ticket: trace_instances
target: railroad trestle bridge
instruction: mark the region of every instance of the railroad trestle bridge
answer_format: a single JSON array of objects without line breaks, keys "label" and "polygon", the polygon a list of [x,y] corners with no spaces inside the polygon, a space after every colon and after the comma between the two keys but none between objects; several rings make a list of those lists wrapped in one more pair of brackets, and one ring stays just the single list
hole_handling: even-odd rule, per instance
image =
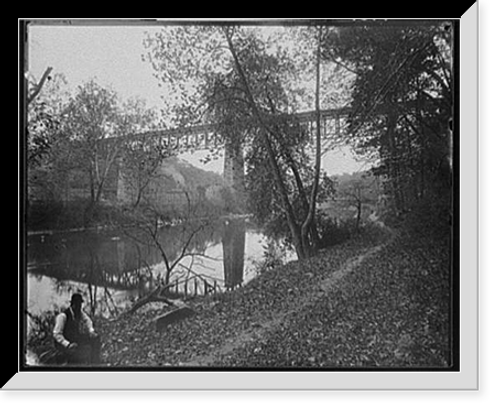
[{"label": "railroad trestle bridge", "polygon": [[[120,137],[132,140],[136,140],[147,138],[158,139],[162,147],[174,149],[192,149],[199,150],[208,149],[224,145],[226,141],[225,136],[220,135],[218,124],[203,124],[191,126],[162,129],[130,134]],[[343,131],[347,117],[350,112],[350,108],[344,106],[344,108],[321,110],[321,117],[322,139],[327,140],[332,140],[339,136]],[[307,111],[294,114],[287,114],[281,115],[292,118],[308,130],[311,137],[315,136],[316,120],[316,111]]]},{"label": "railroad trestle bridge", "polygon": [[[220,148],[224,150],[224,159],[223,178],[226,185],[233,191],[237,193],[243,193],[244,183],[244,156],[242,144],[235,144],[220,133],[221,128],[216,124],[203,124],[191,126],[148,131],[120,136],[115,138],[122,140],[142,142],[147,141],[156,142],[160,147],[170,151],[197,150]],[[348,116],[350,112],[349,106],[335,109],[322,110],[320,115],[321,133],[322,138],[326,143],[323,150],[327,149],[332,146],[337,139],[344,135]],[[286,117],[297,123],[307,131],[312,143],[316,133],[316,111],[306,111],[292,114],[275,115]],[[119,183],[118,198],[123,200],[123,183]],[[121,171],[122,174],[127,171]]]}]

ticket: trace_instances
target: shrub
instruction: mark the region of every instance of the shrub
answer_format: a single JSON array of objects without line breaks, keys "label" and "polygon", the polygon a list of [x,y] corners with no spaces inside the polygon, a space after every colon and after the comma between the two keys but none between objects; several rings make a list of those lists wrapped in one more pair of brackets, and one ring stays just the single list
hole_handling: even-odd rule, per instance
[{"label": "shrub", "polygon": [[319,236],[319,245],[320,249],[330,247],[344,242],[350,239],[356,230],[356,222],[352,219],[341,221],[343,220],[333,220],[324,214],[322,213],[318,213],[316,222]]},{"label": "shrub", "polygon": [[52,346],[52,334],[54,326],[54,322],[58,311],[54,310],[45,312],[40,315],[34,315],[30,313],[27,314],[28,324],[27,338],[26,340],[27,348],[38,354],[49,346]]}]

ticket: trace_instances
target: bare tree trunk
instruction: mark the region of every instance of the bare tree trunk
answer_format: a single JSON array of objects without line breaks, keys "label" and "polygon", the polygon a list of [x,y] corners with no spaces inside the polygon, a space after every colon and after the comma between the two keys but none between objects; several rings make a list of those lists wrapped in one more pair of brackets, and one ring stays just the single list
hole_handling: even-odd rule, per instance
[{"label": "bare tree trunk", "polygon": [[[316,148],[315,171],[312,191],[311,192],[309,203],[309,208],[307,216],[301,227],[301,235],[303,244],[309,246],[309,239],[308,239],[311,226],[314,219],[319,182],[321,163],[321,120],[320,97],[320,72],[321,44],[322,28],[321,25],[318,29],[317,47],[316,56],[316,86],[315,95],[316,139]],[[309,254],[312,251],[308,251]]]},{"label": "bare tree trunk", "polygon": [[388,150],[386,163],[387,167],[387,172],[392,190],[394,203],[397,213],[402,212],[401,183],[399,180],[399,175],[398,171],[395,135],[397,122],[397,115],[394,111],[394,108],[391,108],[391,112],[388,114],[387,123],[387,129],[384,135],[383,139]]},{"label": "bare tree trunk", "polygon": [[35,88],[31,94],[27,97],[27,101],[28,105],[34,100],[41,91],[42,88],[49,75],[52,70],[52,67],[48,67],[43,74],[39,82],[35,87]]},{"label": "bare tree trunk", "polygon": [[90,198],[88,204],[85,208],[83,214],[83,226],[88,227],[92,221],[92,217],[94,213],[95,205],[95,193],[94,178],[92,168],[88,168],[88,173],[90,193]]},{"label": "bare tree trunk", "polygon": [[[287,151],[285,154],[295,179],[297,186],[303,209],[308,212],[310,208],[305,189],[298,169],[296,163],[291,154]],[[319,236],[314,216],[310,228],[311,242],[311,246],[313,250],[317,250],[319,246]]]},{"label": "bare tree trunk", "polygon": [[150,303],[155,302],[160,302],[165,303],[170,306],[176,306],[176,301],[167,298],[162,294],[175,284],[168,284],[166,285],[161,285],[157,287],[154,291],[150,293],[146,296],[136,301],[132,306],[132,307],[125,312],[123,312],[122,316],[130,315],[134,313],[142,307]]},{"label": "bare tree trunk", "polygon": [[362,207],[362,203],[360,198],[358,198],[357,201],[357,210],[356,227],[356,232],[359,231],[360,222],[361,218]]}]

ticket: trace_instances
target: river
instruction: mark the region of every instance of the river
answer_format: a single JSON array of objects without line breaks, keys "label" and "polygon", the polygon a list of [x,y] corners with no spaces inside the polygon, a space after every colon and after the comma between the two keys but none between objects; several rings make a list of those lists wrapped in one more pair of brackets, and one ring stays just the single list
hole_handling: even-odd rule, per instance
[{"label": "river", "polygon": [[[79,292],[84,295],[86,311],[92,315],[115,316],[128,307],[137,299],[144,296],[156,286],[159,278],[165,276],[166,270],[165,257],[170,266],[183,254],[170,276],[171,291],[172,297],[190,296],[231,290],[244,284],[260,273],[260,268],[271,250],[276,251],[261,231],[253,227],[243,219],[226,218],[200,224],[178,224],[161,227],[153,238],[148,231],[132,230],[101,230],[32,234],[28,236],[27,260],[26,296],[27,310],[35,316],[67,306],[72,293]],[[295,259],[291,252],[277,252],[275,258],[283,262]]]}]

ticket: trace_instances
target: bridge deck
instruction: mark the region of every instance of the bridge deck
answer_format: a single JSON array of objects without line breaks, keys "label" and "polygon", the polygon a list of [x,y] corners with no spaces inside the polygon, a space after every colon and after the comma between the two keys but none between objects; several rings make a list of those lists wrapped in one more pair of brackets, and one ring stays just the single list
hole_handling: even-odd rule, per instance
[{"label": "bridge deck", "polygon": [[[137,140],[151,138],[160,140],[163,146],[173,147],[211,148],[224,145],[225,138],[218,133],[219,124],[202,124],[197,125],[182,127],[162,129],[130,134],[110,138]],[[346,119],[351,110],[348,106],[334,109],[322,110],[321,115],[323,138],[326,140],[333,139],[339,135],[344,127]],[[284,114],[281,116],[290,116],[298,120],[300,124],[305,125],[313,137],[316,124],[316,111],[306,111],[293,114]]]}]

